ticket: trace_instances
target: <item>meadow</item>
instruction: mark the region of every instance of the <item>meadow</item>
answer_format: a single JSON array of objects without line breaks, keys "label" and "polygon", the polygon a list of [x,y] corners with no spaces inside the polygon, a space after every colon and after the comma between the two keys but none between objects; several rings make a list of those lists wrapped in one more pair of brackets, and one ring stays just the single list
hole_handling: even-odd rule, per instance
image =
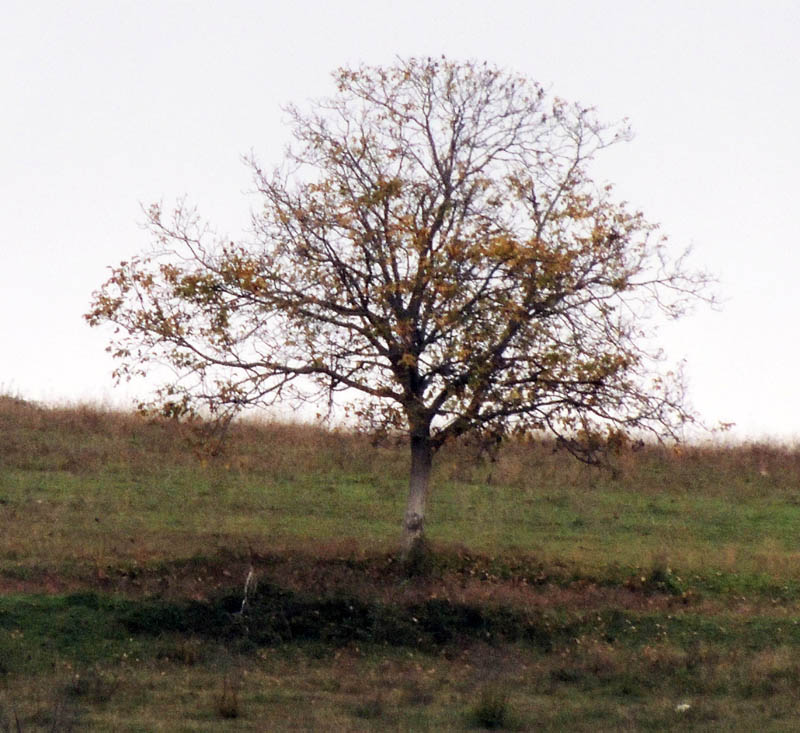
[{"label": "meadow", "polygon": [[613,471],[583,466],[547,440],[510,441],[491,459],[467,444],[450,446],[437,458],[427,529],[434,553],[422,567],[407,568],[398,550],[407,479],[407,448],[354,432],[252,420],[235,423],[221,452],[208,452],[186,426],[88,406],[44,408],[8,396],[0,397],[0,731],[423,730],[797,730],[800,726],[800,449],[768,444],[623,447],[612,459]]}]

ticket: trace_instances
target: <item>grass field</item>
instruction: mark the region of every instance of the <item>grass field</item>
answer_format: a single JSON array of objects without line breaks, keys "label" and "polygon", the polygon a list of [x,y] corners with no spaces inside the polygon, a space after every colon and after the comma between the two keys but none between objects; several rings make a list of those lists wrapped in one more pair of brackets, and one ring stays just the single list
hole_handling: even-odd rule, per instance
[{"label": "grass field", "polygon": [[[428,528],[435,558],[418,574],[407,573],[397,551],[406,487],[406,447],[371,444],[368,436],[295,425],[250,422],[235,426],[225,450],[215,457],[196,447],[183,427],[89,407],[46,409],[0,396],[0,731],[407,730],[799,730],[800,721],[800,450],[770,445],[625,449],[615,459],[615,472],[587,468],[543,440],[507,444],[494,461],[481,460],[468,446],[453,446],[437,459]],[[252,567],[254,577],[242,612],[245,580]]]}]

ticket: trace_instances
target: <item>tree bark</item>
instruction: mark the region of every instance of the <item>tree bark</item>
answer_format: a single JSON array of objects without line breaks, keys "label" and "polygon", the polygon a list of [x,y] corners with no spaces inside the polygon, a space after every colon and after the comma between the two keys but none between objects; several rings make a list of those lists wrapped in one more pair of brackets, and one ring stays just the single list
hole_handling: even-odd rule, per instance
[{"label": "tree bark", "polygon": [[425,511],[428,494],[432,460],[432,449],[430,437],[426,428],[424,434],[417,432],[412,432],[410,438],[411,460],[408,500],[403,525],[403,539],[405,552],[407,556],[420,547],[424,538],[424,529]]}]

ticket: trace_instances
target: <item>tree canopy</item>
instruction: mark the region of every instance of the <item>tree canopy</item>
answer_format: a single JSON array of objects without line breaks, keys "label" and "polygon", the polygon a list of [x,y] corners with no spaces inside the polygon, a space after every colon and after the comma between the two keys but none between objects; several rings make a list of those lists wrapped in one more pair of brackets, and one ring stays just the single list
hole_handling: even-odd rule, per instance
[{"label": "tree canopy", "polygon": [[159,204],[148,209],[148,223],[157,240],[154,251],[119,264],[95,296],[87,318],[91,324],[115,323],[111,346],[120,379],[150,372],[155,364],[166,364],[175,372],[154,398],[165,413],[179,415],[202,407],[226,417],[245,407],[291,399],[341,400],[356,417],[376,428],[408,433],[413,457],[405,530],[410,542],[421,537],[432,455],[449,440],[472,432],[499,438],[511,432],[549,431],[579,456],[591,461],[608,437],[635,432],[676,439],[690,415],[679,377],[662,369],[662,356],[652,340],[655,318],[677,318],[707,292],[708,277],[686,269],[684,257],[674,258],[655,226],[590,177],[589,165],[596,152],[630,137],[626,124],[602,125],[593,109],[550,97],[538,83],[486,64],[411,58],[387,67],[360,66],[335,72],[336,93],[303,109],[289,107],[294,143],[281,167],[268,173],[250,156],[259,201],[249,232],[238,241],[219,240],[190,207],[181,203],[167,215]]}]

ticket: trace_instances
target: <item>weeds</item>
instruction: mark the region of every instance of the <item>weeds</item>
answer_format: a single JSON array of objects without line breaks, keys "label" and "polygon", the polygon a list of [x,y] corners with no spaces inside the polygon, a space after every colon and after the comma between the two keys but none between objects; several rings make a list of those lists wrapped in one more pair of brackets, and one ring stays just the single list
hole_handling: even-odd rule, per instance
[{"label": "weeds", "polygon": [[110,701],[119,688],[120,684],[120,679],[95,667],[82,673],[76,672],[64,689],[68,697],[79,698],[94,705],[104,704]]},{"label": "weeds", "polygon": [[0,733],[22,733],[22,726],[16,708],[12,707],[10,712],[6,711],[3,705],[0,705]]},{"label": "weeds", "polygon": [[509,695],[505,690],[497,686],[493,685],[483,689],[477,702],[469,711],[468,718],[471,726],[494,730],[506,729],[512,726],[511,714],[509,703]]},{"label": "weeds", "polygon": [[644,580],[643,587],[656,592],[679,596],[685,593],[686,589],[680,577],[675,574],[669,565],[667,557],[663,554],[659,554],[654,557],[650,571]]},{"label": "weeds", "polygon": [[43,707],[37,707],[27,715],[23,715],[16,705],[12,705],[8,714],[0,704],[0,733],[26,733],[30,730],[43,731],[47,733],[71,733],[78,728],[78,713],[63,696],[53,703]]},{"label": "weeds", "polygon": [[380,694],[367,699],[360,703],[356,704],[353,708],[354,715],[358,718],[372,720],[381,718],[385,712],[385,704],[382,696]]},{"label": "weeds", "polygon": [[205,646],[201,640],[192,637],[186,638],[178,637],[170,640],[162,641],[158,646],[155,655],[157,660],[162,660],[167,663],[171,663],[189,666],[194,666],[204,662],[206,657],[205,650]]},{"label": "weeds", "polygon": [[239,700],[238,682],[232,682],[230,678],[227,676],[223,678],[222,692],[216,698],[216,704],[215,709],[218,716],[222,719],[235,719],[240,716],[241,712]]}]

